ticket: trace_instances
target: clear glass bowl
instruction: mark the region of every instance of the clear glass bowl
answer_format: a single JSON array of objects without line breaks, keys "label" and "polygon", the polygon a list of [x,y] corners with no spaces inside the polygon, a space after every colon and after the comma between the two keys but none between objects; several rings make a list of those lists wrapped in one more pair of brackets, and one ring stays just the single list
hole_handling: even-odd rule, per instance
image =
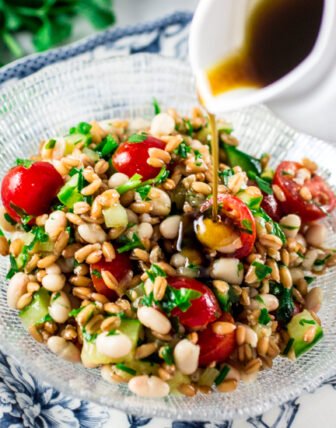
[{"label": "clear glass bowl", "polygon": [[[36,151],[40,140],[63,132],[79,121],[93,119],[149,117],[153,115],[152,100],[154,96],[163,108],[171,106],[186,114],[196,102],[194,82],[188,66],[175,60],[144,54],[127,57],[96,60],[72,60],[48,67],[0,92],[0,170],[2,175],[12,166],[16,158],[28,156]],[[112,385],[102,379],[98,370],[85,368],[65,362],[49,352],[46,347],[34,341],[25,331],[15,311],[8,308],[6,302],[6,276],[8,261],[1,257],[0,272],[2,283],[0,295],[0,347],[40,380],[46,381],[66,394],[138,414],[184,419],[216,420],[260,414],[275,405],[282,403],[318,386],[336,367],[335,305],[336,301],[335,270],[331,270],[316,281],[324,290],[325,302],[320,313],[325,333],[325,339],[311,351],[294,363],[282,358],[276,359],[273,369],[264,371],[254,383],[240,385],[236,392],[228,394],[197,395],[193,398],[173,396],[162,399],[143,399],[131,395],[125,385]],[[320,164],[332,184],[336,185],[336,151],[333,146],[308,136],[296,133],[273,116],[265,107],[259,106],[231,114],[226,117],[233,123],[242,148],[256,155],[266,152],[273,154],[273,165],[282,159],[299,159],[304,156],[310,157]],[[331,217],[326,221],[330,229],[329,246],[336,246],[335,232],[336,218]]]}]

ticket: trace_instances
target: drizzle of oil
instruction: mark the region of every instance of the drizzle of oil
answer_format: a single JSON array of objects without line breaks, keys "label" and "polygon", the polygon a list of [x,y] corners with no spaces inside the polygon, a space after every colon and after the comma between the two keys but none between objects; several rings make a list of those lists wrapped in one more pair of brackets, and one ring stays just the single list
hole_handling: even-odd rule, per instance
[{"label": "drizzle of oil", "polygon": [[207,74],[212,93],[215,95],[242,87],[264,87],[274,82],[284,76],[292,70],[306,58],[312,50],[318,35],[321,23],[324,4],[324,0],[259,0],[251,12],[247,20],[244,39],[242,47],[231,55],[208,70]]},{"label": "drizzle of oil", "polygon": [[219,165],[218,134],[217,129],[216,118],[214,114],[207,112],[208,116],[211,133],[211,144],[212,166],[212,194],[213,198],[212,211],[212,218],[215,223],[218,219],[218,173]]}]

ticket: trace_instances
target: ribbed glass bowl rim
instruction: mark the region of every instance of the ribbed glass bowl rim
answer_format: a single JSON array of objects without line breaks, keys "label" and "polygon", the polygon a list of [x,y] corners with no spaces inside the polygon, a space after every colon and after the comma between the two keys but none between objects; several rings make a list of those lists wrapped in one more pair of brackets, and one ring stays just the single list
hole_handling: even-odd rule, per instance
[{"label": "ribbed glass bowl rim", "polygon": [[[152,402],[139,398],[136,403],[127,404],[127,400],[114,403],[112,407],[126,412],[151,417],[156,416],[181,420],[218,420],[256,416],[270,409],[276,405],[280,405],[299,396],[304,392],[309,392],[313,390],[334,373],[335,369],[331,368],[318,375],[312,377],[305,385],[293,386],[288,390],[286,396],[282,397],[278,394],[274,398],[271,393],[268,399],[254,408],[243,407],[239,409],[215,408],[209,405],[209,410],[200,413],[194,408],[187,413],[178,408],[166,407],[166,409],[156,409]],[[51,79],[57,75],[59,71],[64,73],[65,69],[70,73],[73,62],[82,67],[91,64],[92,59],[74,58],[57,64],[50,65],[32,75],[17,81],[0,89],[0,100],[8,100],[11,96],[19,93],[33,84],[37,83],[43,78]],[[50,385],[66,395],[97,403],[106,407],[106,400],[102,397],[89,390],[77,391],[62,379],[57,379]],[[164,57],[158,54],[140,53],[131,56],[146,60],[155,58],[163,64],[172,65],[183,73],[189,73],[191,83],[193,79],[189,65],[185,62],[176,59]],[[21,358],[20,352],[10,346],[11,356],[26,370],[40,382],[45,382],[47,373],[31,362]],[[299,135],[312,142],[332,145],[319,139],[295,131],[275,117],[265,106],[260,105],[254,107],[257,111],[262,111],[268,118],[281,125],[282,130],[294,137]],[[102,64],[115,61],[131,61],[129,56],[122,56],[108,55],[101,59],[93,59],[97,63]],[[0,343],[0,349],[6,353],[6,343]],[[336,150],[333,146],[334,153],[336,157]],[[336,367],[336,353],[334,359]],[[0,113],[0,121],[3,119]]]}]

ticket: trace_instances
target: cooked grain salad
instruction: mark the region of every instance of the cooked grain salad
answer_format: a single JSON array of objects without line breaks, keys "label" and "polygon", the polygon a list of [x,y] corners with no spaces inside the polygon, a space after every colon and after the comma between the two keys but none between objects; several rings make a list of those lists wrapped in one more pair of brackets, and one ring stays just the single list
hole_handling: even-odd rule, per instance
[{"label": "cooked grain salad", "polygon": [[269,166],[269,157],[266,153],[259,159],[241,151],[230,124],[218,120],[220,151],[218,220],[211,217],[213,181],[207,117],[196,107],[190,117],[182,117],[173,108],[163,113],[155,101],[156,114],[150,123],[144,120],[109,120],[78,124],[65,136],[42,141],[38,154],[29,159],[19,159],[2,181],[1,194],[4,208],[0,212],[1,233],[0,253],[10,259],[7,294],[9,307],[19,311],[18,315],[31,336],[60,357],[88,368],[100,367],[103,378],[110,382],[127,383],[131,392],[144,397],[162,397],[172,393],[181,393],[187,396],[214,391],[229,392],[236,389],[240,381],[253,381],[260,371],[272,367],[273,360],[280,355],[294,360],[314,346],[324,335],[318,314],[322,301],[322,290],[314,285],[315,277],[336,264],[335,251],[324,246],[327,230],[319,221],[335,207],[336,199],[329,187],[317,173],[317,164],[306,158],[300,162],[282,161],[274,171]]}]

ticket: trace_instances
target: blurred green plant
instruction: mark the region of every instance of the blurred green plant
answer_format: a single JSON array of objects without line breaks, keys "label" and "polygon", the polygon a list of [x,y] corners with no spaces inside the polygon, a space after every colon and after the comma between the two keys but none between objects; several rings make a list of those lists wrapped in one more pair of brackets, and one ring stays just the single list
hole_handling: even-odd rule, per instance
[{"label": "blurred green plant", "polygon": [[62,43],[70,37],[73,27],[73,21],[76,16],[81,16],[88,20],[97,29],[102,29],[115,23],[115,16],[113,9],[112,0],[0,0],[0,48],[1,56],[0,61],[3,62],[3,58],[7,55],[9,60],[19,58],[25,54],[24,49],[20,43],[17,34],[23,32],[28,32],[32,38],[32,43],[36,51],[43,51]]}]

